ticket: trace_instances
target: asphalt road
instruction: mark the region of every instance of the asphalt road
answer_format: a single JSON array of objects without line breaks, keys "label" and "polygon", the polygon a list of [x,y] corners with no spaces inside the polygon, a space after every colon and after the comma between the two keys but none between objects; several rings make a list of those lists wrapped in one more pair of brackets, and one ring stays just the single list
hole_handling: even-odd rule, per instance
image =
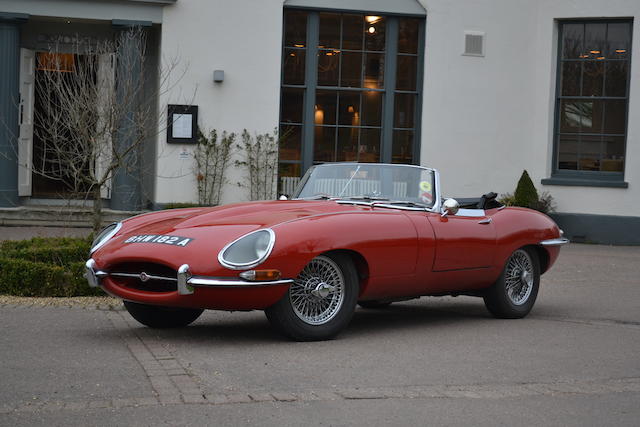
[{"label": "asphalt road", "polygon": [[337,340],[314,343],[290,343],[272,332],[262,312],[240,313],[207,312],[188,329],[158,331],[140,327],[123,310],[41,307],[10,305],[0,306],[0,425],[368,425],[486,425],[639,426],[640,414],[640,247],[614,247],[571,244],[565,248],[553,270],[544,276],[538,301],[528,318],[520,320],[497,320],[489,317],[480,298],[427,298],[395,304],[384,310],[358,310],[350,327]]}]

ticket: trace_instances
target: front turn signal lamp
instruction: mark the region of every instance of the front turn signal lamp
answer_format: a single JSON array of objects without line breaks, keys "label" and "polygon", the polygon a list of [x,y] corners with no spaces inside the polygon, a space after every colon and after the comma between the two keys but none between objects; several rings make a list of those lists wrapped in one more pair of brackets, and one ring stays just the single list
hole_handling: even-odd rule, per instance
[{"label": "front turn signal lamp", "polygon": [[239,276],[243,279],[249,281],[274,281],[279,280],[281,276],[281,272],[279,270],[271,269],[264,270],[251,270],[242,272]]}]

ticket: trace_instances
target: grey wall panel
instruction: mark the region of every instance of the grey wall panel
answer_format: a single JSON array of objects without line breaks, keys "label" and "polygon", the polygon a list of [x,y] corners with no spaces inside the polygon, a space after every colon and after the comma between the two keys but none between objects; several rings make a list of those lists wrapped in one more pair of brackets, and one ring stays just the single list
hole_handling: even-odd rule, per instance
[{"label": "grey wall panel", "polygon": [[18,205],[18,174],[17,147],[19,131],[19,77],[20,55],[20,31],[19,24],[12,22],[0,22],[0,162],[0,207],[14,207]]},{"label": "grey wall panel", "polygon": [[622,245],[640,245],[640,217],[604,215],[579,214],[575,213],[552,213],[550,216],[555,220],[558,225],[564,232],[565,237],[576,243],[592,243]]}]

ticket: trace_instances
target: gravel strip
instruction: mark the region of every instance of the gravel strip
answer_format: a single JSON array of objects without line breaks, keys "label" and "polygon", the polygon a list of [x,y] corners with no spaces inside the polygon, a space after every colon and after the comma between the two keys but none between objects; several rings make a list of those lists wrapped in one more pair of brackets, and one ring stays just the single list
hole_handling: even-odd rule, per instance
[{"label": "gravel strip", "polygon": [[121,300],[108,296],[80,297],[22,297],[6,295],[0,295],[0,306],[25,306],[48,307],[71,307],[92,308],[106,310],[118,310],[123,308]]}]

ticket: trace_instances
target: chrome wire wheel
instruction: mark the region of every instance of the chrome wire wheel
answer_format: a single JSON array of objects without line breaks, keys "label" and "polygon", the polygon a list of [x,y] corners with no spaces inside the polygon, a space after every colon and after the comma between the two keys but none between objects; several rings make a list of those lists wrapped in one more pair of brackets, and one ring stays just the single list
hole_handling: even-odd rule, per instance
[{"label": "chrome wire wheel", "polygon": [[507,296],[512,304],[519,306],[525,304],[531,295],[534,285],[535,270],[532,260],[528,252],[522,249],[518,249],[512,254],[507,263],[505,274],[505,287]]},{"label": "chrome wire wheel", "polygon": [[296,316],[308,325],[322,325],[327,323],[339,313],[345,298],[345,280],[341,270],[337,263],[325,256],[318,256],[308,263],[291,286],[289,292],[290,303]]}]

